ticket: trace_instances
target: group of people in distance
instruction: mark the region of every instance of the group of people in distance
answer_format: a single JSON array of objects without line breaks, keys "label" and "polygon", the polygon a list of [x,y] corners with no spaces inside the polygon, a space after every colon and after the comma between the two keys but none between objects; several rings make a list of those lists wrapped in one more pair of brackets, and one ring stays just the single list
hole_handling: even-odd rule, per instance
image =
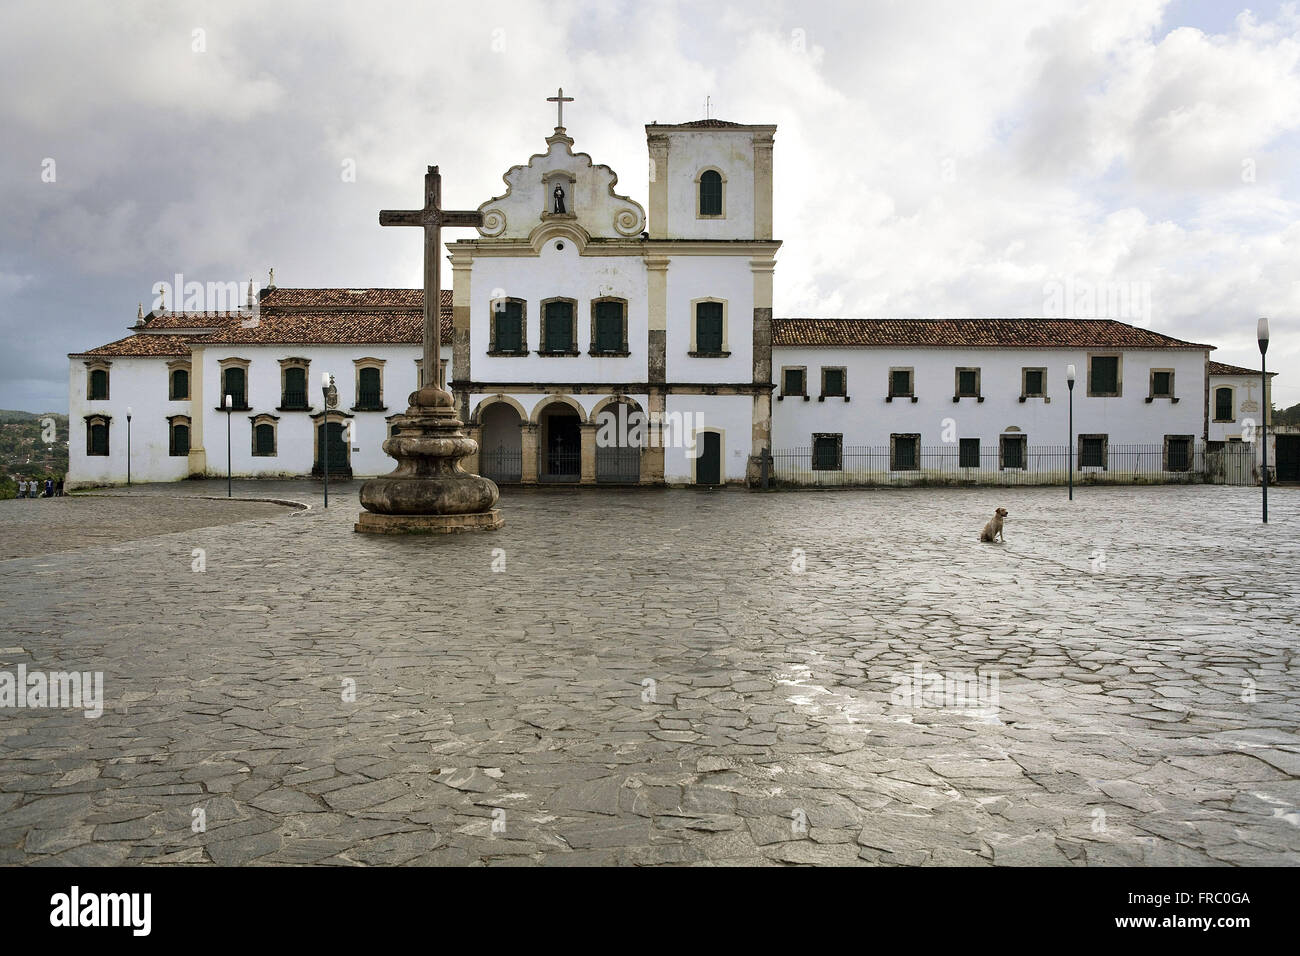
[{"label": "group of people in distance", "polygon": [[19,479],[17,498],[60,497],[64,495],[64,482],[61,476],[58,480],[47,477],[43,482],[39,479]]}]

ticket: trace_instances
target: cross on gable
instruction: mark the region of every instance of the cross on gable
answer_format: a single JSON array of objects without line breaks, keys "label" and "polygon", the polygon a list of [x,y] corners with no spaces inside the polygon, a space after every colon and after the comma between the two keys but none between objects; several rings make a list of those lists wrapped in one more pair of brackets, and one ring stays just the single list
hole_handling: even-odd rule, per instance
[{"label": "cross on gable", "polygon": [[547,101],[557,103],[557,128],[561,129],[564,127],[563,118],[563,104],[566,102],[573,102],[574,98],[564,96],[562,87],[559,87],[556,96],[547,98]]},{"label": "cross on gable", "polygon": [[[424,293],[423,368],[437,369],[441,347],[440,309],[440,263],[441,227],[482,226],[483,214],[475,210],[442,210],[441,205],[441,178],[438,166],[429,166],[425,178],[425,203],[423,208],[414,210],[382,210],[379,215],[380,226],[411,226],[423,228],[425,233],[424,254]],[[431,383],[437,389],[436,377]]]}]

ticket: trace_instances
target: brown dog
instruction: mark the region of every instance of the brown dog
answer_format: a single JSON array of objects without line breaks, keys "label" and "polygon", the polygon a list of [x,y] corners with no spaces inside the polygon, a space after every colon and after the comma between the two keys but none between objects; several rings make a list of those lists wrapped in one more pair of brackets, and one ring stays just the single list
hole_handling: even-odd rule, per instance
[{"label": "brown dog", "polygon": [[1005,508],[998,507],[995,512],[994,516],[984,527],[978,539],[982,542],[994,542],[1001,538],[1002,543],[1006,543],[1003,531],[1004,519],[1008,514]]}]

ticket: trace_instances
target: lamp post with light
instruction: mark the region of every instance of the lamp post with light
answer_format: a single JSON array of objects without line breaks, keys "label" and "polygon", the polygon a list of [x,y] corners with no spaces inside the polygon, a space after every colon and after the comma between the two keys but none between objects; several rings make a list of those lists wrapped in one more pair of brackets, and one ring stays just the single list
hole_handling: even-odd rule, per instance
[{"label": "lamp post with light", "polygon": [[321,441],[324,482],[324,507],[328,509],[328,475],[329,469],[328,446],[328,413],[331,406],[331,395],[335,396],[334,400],[337,401],[333,376],[327,372],[322,372],[323,414]]},{"label": "lamp post with light", "polygon": [[1067,367],[1067,382],[1069,393],[1068,407],[1069,435],[1069,441],[1067,445],[1069,500],[1073,500],[1073,432],[1072,409],[1073,391],[1076,379],[1076,366],[1070,363]]},{"label": "lamp post with light", "polygon": [[132,407],[128,406],[126,415],[127,421],[127,486],[131,487],[131,424],[133,415],[133,411]]},{"label": "lamp post with light", "polygon": [[232,470],[231,441],[231,416],[233,409],[233,400],[230,394],[224,395],[224,409],[227,415],[227,455],[228,473],[227,477],[228,491],[228,498],[232,496],[231,480]]},{"label": "lamp post with light", "polygon": [[1261,359],[1262,411],[1262,523],[1268,523],[1268,468],[1267,425],[1270,406],[1267,386],[1266,353],[1269,342],[1269,326],[1267,317],[1261,317],[1257,324],[1257,336]]}]

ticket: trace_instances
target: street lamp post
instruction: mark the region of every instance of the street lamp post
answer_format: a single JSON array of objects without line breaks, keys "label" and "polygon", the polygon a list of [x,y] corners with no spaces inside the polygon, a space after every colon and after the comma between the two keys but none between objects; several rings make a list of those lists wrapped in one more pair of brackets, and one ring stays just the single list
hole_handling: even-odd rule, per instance
[{"label": "street lamp post", "polygon": [[1270,406],[1267,386],[1266,353],[1269,341],[1269,326],[1267,317],[1260,317],[1257,326],[1257,336],[1261,357],[1262,411],[1262,523],[1268,523],[1268,466],[1267,425]]},{"label": "street lamp post", "polygon": [[328,509],[328,473],[329,469],[328,448],[328,418],[330,391],[333,385],[333,376],[327,372],[322,372],[323,414],[321,441],[323,471],[324,479],[324,507]]},{"label": "street lamp post", "polygon": [[233,400],[230,394],[224,395],[224,406],[227,416],[227,452],[228,474],[227,479],[228,489],[228,498],[232,496],[231,480],[232,470],[231,439],[231,416],[233,409]]},{"label": "street lamp post", "polygon": [[126,416],[128,429],[127,442],[127,486],[131,487],[131,424],[133,415],[133,411],[132,407],[128,406]]},{"label": "street lamp post", "polygon": [[1068,474],[1069,500],[1073,501],[1073,432],[1072,409],[1073,391],[1076,379],[1076,366],[1070,363],[1067,367],[1067,382],[1069,393],[1068,405],[1069,441],[1067,446],[1068,462]]}]

